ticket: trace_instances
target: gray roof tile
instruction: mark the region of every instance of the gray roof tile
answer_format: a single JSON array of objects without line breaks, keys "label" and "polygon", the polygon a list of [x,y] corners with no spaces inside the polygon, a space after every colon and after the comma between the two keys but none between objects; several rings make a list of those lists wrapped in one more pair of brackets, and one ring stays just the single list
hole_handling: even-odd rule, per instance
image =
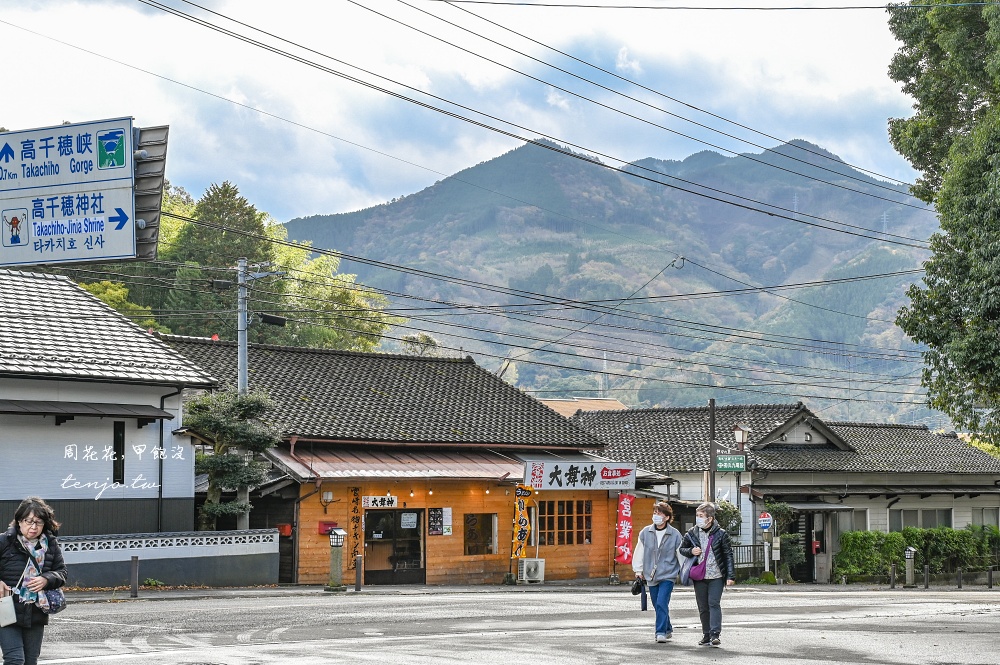
[{"label": "gray roof tile", "polygon": [[[599,440],[532,398],[475,364],[471,359],[452,359],[286,347],[250,344],[248,350],[249,388],[265,390],[276,404],[276,419],[286,435],[344,442],[372,442],[520,447],[603,449]],[[197,364],[208,369],[228,387],[236,387],[237,344],[203,338],[164,335],[160,338]]]},{"label": "gray roof tile", "polygon": [[209,375],[158,339],[100,301],[65,277],[0,269],[0,336],[5,342],[0,348],[0,375],[36,378],[96,379],[120,382],[165,385],[185,384],[197,387],[208,387],[215,382]]},{"label": "gray roof tile", "polygon": [[[716,407],[716,440],[730,444],[732,427],[737,422],[749,424],[752,429],[749,444],[750,459],[756,460],[761,470],[774,471],[860,472],[1000,473],[1000,461],[955,437],[936,434],[924,426],[866,423],[842,423],[821,421],[853,450],[841,449],[833,445],[786,444],[774,440],[773,432],[792,419],[805,418],[820,420],[801,403],[787,404],[724,406]],[[646,469],[661,473],[703,471],[709,469],[708,406],[641,410],[580,412],[571,419],[609,445],[603,454],[617,461],[634,461]]]}]

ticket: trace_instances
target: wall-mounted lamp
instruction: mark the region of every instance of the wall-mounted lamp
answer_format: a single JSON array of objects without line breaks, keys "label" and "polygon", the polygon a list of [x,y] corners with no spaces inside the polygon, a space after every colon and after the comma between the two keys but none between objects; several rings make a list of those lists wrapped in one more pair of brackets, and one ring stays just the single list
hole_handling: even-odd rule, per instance
[{"label": "wall-mounted lamp", "polygon": [[386,497],[391,497],[391,490],[387,490],[386,495]]},{"label": "wall-mounted lamp", "polygon": [[428,495],[433,495],[433,489],[429,489],[428,491]]},{"label": "wall-mounted lamp", "polygon": [[333,491],[324,491],[322,493],[320,501],[323,507],[324,513],[326,515],[328,505],[333,502]]},{"label": "wall-mounted lamp", "polygon": [[414,496],[414,491],[411,489],[409,493],[409,496],[412,497]]},{"label": "wall-mounted lamp", "polygon": [[485,494],[488,495],[490,494],[490,489],[488,486],[485,491]]}]

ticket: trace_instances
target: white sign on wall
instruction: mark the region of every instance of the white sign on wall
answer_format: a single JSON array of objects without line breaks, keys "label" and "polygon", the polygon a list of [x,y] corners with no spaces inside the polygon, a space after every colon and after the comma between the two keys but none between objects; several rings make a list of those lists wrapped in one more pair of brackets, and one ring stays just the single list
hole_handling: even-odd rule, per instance
[{"label": "white sign on wall", "polygon": [[530,461],[525,461],[525,484],[537,490],[630,490],[635,488],[636,463],[619,463],[608,460],[596,461]]},{"label": "white sign on wall", "polygon": [[399,504],[397,496],[393,495],[367,495],[362,497],[362,507],[367,509],[370,508],[396,508]]},{"label": "white sign on wall", "polygon": [[42,264],[134,258],[136,254],[132,118],[119,118],[0,134],[0,266]]}]

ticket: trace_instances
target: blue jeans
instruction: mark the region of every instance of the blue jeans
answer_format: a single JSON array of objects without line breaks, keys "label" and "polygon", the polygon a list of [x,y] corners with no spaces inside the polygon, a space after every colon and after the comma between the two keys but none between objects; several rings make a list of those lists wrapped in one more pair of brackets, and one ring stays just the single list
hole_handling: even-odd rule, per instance
[{"label": "blue jeans", "polygon": [[0,646],[3,656],[3,665],[36,665],[41,649],[44,629],[44,625],[37,623],[30,628],[22,628],[16,624],[0,628]]},{"label": "blue jeans", "polygon": [[662,582],[657,585],[648,587],[649,592],[655,611],[655,634],[665,634],[672,633],[672,626],[669,617],[669,603],[674,586],[674,582],[669,580]]},{"label": "blue jeans", "polygon": [[723,577],[714,579],[695,581],[693,584],[701,623],[704,635],[719,636],[721,632],[722,615],[721,606],[721,599],[726,583],[726,579]]}]

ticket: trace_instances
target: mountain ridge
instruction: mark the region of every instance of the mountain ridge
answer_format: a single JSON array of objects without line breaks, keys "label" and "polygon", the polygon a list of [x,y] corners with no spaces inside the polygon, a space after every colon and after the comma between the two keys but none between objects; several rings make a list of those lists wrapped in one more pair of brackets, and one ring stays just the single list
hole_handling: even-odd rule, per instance
[{"label": "mountain ridge", "polygon": [[[703,150],[681,160],[639,159],[616,172],[592,159],[572,159],[539,145],[526,144],[450,176],[420,191],[364,210],[294,219],[285,224],[290,238],[352,255],[569,300],[620,299],[636,292],[645,297],[671,298],[671,312],[705,325],[766,330],[832,331],[819,338],[841,345],[859,344],[866,338],[907,343],[897,330],[883,330],[886,314],[904,301],[903,288],[914,279],[887,280],[876,286],[859,282],[851,292],[827,289],[822,305],[803,306],[767,293],[712,299],[710,308],[701,299],[681,299],[681,294],[744,288],[740,283],[767,286],[819,280],[827,274],[871,270],[871,274],[918,268],[921,254],[914,249],[796,223],[795,218],[807,214],[868,228],[875,236],[884,225],[890,233],[924,239],[937,228],[933,214],[863,194],[906,200],[906,189],[856,170],[822,147],[796,140],[747,158]],[[345,260],[341,270],[358,274],[360,282],[399,293],[473,305],[502,305],[505,297],[439,281],[431,282]],[[469,340],[447,344],[489,355],[483,363],[498,365],[509,349],[496,342],[531,328],[526,320],[485,318]],[[538,391],[573,383],[572,373],[521,367],[519,386]],[[704,354],[727,342],[685,339],[685,351]],[[791,363],[788,353],[755,349],[746,357]],[[636,390],[636,405],[663,403],[664,392]],[[445,339],[455,331],[443,325],[423,322],[418,325]],[[625,343],[641,348],[662,333],[672,340],[676,332],[655,332]],[[628,306],[632,316],[659,316],[648,303]],[[667,269],[678,256],[685,256],[687,270]],[[704,391],[686,391],[679,402],[699,400]],[[834,312],[862,305],[866,310],[847,317]],[[800,171],[840,185],[836,188],[790,171]],[[580,358],[597,371],[601,363],[583,353]],[[794,218],[783,219],[749,209],[753,207]],[[785,152],[811,164],[782,159]],[[780,163],[784,171],[766,166],[769,161]],[[813,168],[813,162],[835,172]]]}]

